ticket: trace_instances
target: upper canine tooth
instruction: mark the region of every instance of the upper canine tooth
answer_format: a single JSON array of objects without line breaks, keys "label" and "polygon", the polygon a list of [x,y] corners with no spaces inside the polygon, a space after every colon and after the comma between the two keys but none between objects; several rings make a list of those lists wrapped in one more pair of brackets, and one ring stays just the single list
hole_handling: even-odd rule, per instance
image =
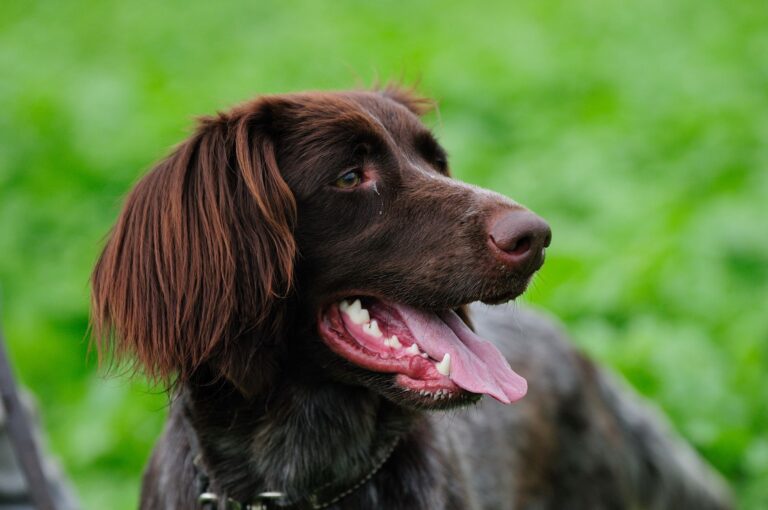
[{"label": "upper canine tooth", "polygon": [[415,342],[409,346],[409,347],[405,349],[405,352],[412,355],[418,355],[420,351],[418,346]]},{"label": "upper canine tooth", "polygon": [[383,336],[383,335],[379,328],[377,321],[375,319],[364,325],[362,328],[365,333],[378,338]]},{"label": "upper canine tooth", "polygon": [[450,354],[446,353],[443,358],[441,362],[440,362],[435,365],[438,372],[443,375],[448,376],[450,375],[451,367],[451,359]]}]

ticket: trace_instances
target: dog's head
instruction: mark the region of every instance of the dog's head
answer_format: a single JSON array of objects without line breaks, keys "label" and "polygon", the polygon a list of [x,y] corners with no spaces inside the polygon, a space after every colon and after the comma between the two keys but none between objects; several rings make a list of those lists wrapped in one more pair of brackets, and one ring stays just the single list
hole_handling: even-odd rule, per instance
[{"label": "dog's head", "polygon": [[140,181],[130,195],[93,274],[93,324],[98,346],[135,358],[151,377],[185,382],[203,367],[229,380],[246,395],[257,394],[299,363],[307,373],[369,387],[397,403],[417,407],[445,407],[475,399],[485,392],[506,403],[522,397],[526,388],[495,347],[473,335],[461,307],[471,301],[502,302],[520,295],[541,263],[551,236],[544,221],[506,197],[450,179],[446,153],[419,119],[428,103],[399,89],[374,92],[314,93],[264,97],[202,121],[195,134]]}]

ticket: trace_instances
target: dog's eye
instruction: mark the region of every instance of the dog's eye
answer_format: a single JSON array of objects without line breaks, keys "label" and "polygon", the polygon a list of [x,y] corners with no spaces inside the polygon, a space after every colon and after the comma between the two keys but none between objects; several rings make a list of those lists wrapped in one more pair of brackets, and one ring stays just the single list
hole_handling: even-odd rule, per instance
[{"label": "dog's eye", "polygon": [[353,170],[344,174],[335,181],[334,184],[337,188],[345,189],[349,189],[358,186],[362,181],[362,172],[359,170]]}]

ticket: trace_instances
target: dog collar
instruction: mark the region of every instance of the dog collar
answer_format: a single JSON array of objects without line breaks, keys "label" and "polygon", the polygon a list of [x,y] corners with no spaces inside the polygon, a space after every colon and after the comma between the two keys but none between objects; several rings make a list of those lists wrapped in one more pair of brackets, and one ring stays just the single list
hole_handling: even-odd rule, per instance
[{"label": "dog collar", "polygon": [[328,483],[309,495],[293,501],[289,501],[285,493],[277,491],[261,492],[253,502],[243,502],[227,497],[222,496],[209,490],[209,482],[204,467],[201,453],[197,454],[193,463],[198,472],[198,477],[202,491],[198,498],[198,509],[203,510],[274,510],[323,510],[333,505],[357,490],[369,481],[387,462],[399,443],[399,438],[395,438],[393,442],[380,453],[373,467],[367,474],[351,485],[342,487],[332,483]]}]

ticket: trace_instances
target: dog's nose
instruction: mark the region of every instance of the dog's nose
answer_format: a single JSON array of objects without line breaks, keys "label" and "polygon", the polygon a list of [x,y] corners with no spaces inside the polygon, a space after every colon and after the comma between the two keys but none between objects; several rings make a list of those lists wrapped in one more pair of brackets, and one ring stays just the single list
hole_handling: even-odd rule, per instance
[{"label": "dog's nose", "polygon": [[490,225],[489,232],[490,241],[498,249],[497,256],[505,263],[521,269],[532,271],[539,268],[530,266],[537,260],[543,261],[543,250],[551,243],[551,230],[548,224],[541,218],[535,214],[525,209],[515,209],[506,211],[493,219]]}]

